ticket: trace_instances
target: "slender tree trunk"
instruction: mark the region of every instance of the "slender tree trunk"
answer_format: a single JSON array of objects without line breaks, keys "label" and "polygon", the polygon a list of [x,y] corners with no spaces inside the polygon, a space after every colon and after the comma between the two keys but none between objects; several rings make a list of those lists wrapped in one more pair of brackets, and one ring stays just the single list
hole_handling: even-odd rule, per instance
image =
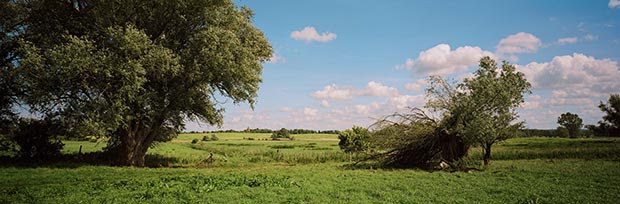
[{"label": "slender tree trunk", "polygon": [[490,164],[491,154],[491,148],[492,144],[486,144],[484,148],[484,155],[483,159],[484,161],[484,165],[487,166]]}]

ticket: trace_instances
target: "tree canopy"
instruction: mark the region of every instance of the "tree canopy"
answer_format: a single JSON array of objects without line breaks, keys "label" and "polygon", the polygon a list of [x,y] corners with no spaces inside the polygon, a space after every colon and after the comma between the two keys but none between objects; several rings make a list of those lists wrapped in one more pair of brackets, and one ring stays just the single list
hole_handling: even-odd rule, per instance
[{"label": "tree canopy", "polygon": [[579,137],[580,133],[580,130],[583,126],[582,120],[577,114],[573,114],[569,112],[561,114],[558,118],[557,123],[568,131],[568,136],[572,138],[574,138]]},{"label": "tree canopy", "polygon": [[[78,1],[37,0],[12,2],[8,5],[27,8],[18,38],[18,49],[7,49],[11,56],[18,55],[12,62],[23,81],[21,98],[33,111],[49,117],[61,119],[77,131],[109,138],[107,151],[113,154],[120,165],[143,165],[145,152],[154,142],[171,140],[183,127],[185,119],[200,120],[212,125],[221,125],[224,109],[219,105],[223,99],[231,99],[233,103],[247,102],[253,106],[261,80],[262,65],[272,54],[271,46],[261,31],[252,25],[253,12],[248,7],[238,7],[229,0],[205,0],[99,1]],[[7,32],[3,29],[3,35],[15,35]]]}]

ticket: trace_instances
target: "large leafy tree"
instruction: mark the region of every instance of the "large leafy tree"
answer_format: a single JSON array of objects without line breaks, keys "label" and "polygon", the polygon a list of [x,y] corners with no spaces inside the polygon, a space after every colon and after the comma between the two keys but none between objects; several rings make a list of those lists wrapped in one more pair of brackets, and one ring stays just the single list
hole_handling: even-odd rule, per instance
[{"label": "large leafy tree", "polygon": [[182,130],[185,119],[199,120],[215,125],[221,125],[223,109],[218,105],[221,99],[231,99],[233,103],[248,102],[253,106],[261,80],[262,63],[272,55],[271,46],[261,31],[252,25],[252,11],[245,7],[238,7],[229,0],[187,0],[73,1],[41,0],[25,3],[29,14],[25,21],[20,43],[18,69],[23,79],[23,88],[26,92],[22,98],[35,112],[58,118],[83,133],[103,136],[110,139],[106,150],[114,155],[119,165],[143,165],[146,152],[154,142],[169,140]]},{"label": "large leafy tree", "polygon": [[568,131],[568,136],[572,138],[575,138],[579,136],[580,132],[580,130],[583,126],[583,122],[581,118],[576,114],[573,114],[569,112],[562,114],[558,117],[557,123]]},{"label": "large leafy tree", "polygon": [[463,83],[458,84],[455,90],[446,95],[438,98],[448,98],[451,100],[431,100],[430,107],[442,107],[444,111],[443,128],[461,138],[465,144],[481,146],[484,152],[483,160],[485,165],[490,164],[492,145],[498,142],[514,136],[523,125],[525,123],[516,121],[518,116],[515,110],[524,100],[523,95],[530,92],[531,85],[527,81],[523,73],[517,72],[515,66],[504,62],[500,70],[495,61],[489,57],[484,57],[480,60],[479,69],[475,71],[473,78],[465,78]]}]

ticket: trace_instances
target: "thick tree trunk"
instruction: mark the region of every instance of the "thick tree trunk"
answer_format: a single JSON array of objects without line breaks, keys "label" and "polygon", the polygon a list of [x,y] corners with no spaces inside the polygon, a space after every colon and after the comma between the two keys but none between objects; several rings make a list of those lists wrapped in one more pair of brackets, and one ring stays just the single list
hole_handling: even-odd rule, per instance
[{"label": "thick tree trunk", "polygon": [[127,130],[123,130],[117,131],[118,136],[120,139],[120,143],[110,150],[113,154],[116,165],[125,166],[137,166],[142,167],[145,163],[145,156],[148,149],[153,141],[153,137],[152,130],[139,125],[137,125],[132,128],[128,128]]},{"label": "thick tree trunk", "polygon": [[484,155],[483,159],[484,161],[484,165],[487,166],[490,164],[491,154],[491,148],[492,144],[486,144],[484,148]]}]

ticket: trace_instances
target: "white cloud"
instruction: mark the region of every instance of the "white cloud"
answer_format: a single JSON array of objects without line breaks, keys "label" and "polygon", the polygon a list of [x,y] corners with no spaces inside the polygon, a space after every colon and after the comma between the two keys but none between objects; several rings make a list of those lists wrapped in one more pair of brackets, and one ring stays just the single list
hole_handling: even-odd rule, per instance
[{"label": "white cloud", "polygon": [[314,92],[311,96],[318,99],[327,99],[338,100],[340,101],[350,99],[359,96],[364,96],[387,97],[396,96],[400,94],[397,88],[387,86],[377,82],[371,81],[367,85],[364,89],[359,89],[352,87],[343,87],[333,84],[326,86],[321,90]]},{"label": "white cloud", "polygon": [[479,47],[473,47],[469,46],[459,47],[453,51],[448,44],[441,44],[424,51],[420,52],[418,58],[414,60],[407,59],[404,65],[397,65],[397,68],[403,68],[412,69],[419,73],[438,75],[449,74],[465,70],[469,67],[477,65],[480,59],[485,56],[489,56],[494,57],[493,53],[488,51],[483,50]]},{"label": "white cloud", "polygon": [[532,62],[524,66],[518,66],[520,71],[524,72],[526,76],[535,88],[588,88],[593,91],[608,93],[620,86],[620,72],[618,69],[618,63],[609,59],[596,59],[593,57],[577,53],[572,54],[574,55],[555,56],[552,61],[543,63]]},{"label": "white cloud", "polygon": [[567,37],[565,38],[561,38],[557,40],[557,43],[561,45],[568,44],[576,43],[577,41],[577,37]]},{"label": "white cloud", "polygon": [[532,34],[523,32],[517,33],[500,40],[499,44],[496,47],[498,53],[532,53],[537,51],[542,44],[541,40]]},{"label": "white cloud", "polygon": [[299,31],[295,31],[291,32],[290,37],[296,40],[301,40],[309,43],[310,42],[314,41],[321,42],[328,42],[335,39],[337,36],[336,34],[328,32],[324,32],[320,34],[317,32],[315,28],[311,26],[308,26],[303,29]]},{"label": "white cloud", "polygon": [[400,95],[398,96],[392,97],[388,99],[388,103],[389,105],[397,108],[398,109],[404,109],[408,107],[422,107],[425,101],[425,96],[423,95]]},{"label": "white cloud", "polygon": [[350,99],[356,96],[356,91],[351,88],[340,87],[335,84],[331,84],[331,85],[326,86],[321,90],[317,91],[312,94],[313,97],[319,99],[326,99],[341,100],[345,100]]},{"label": "white cloud", "polygon": [[598,39],[598,35],[597,35],[588,34],[584,36],[584,39],[589,41],[596,40]]},{"label": "white cloud", "polygon": [[316,116],[317,116],[317,114],[318,110],[316,109],[306,107],[303,111],[304,115],[313,117]]},{"label": "white cloud", "polygon": [[423,87],[423,86],[428,85],[428,81],[424,80],[425,79],[422,79],[418,80],[414,83],[407,83],[404,85],[405,89],[412,91],[421,91]]},{"label": "white cloud", "polygon": [[286,59],[282,56],[277,54],[278,53],[274,53],[267,62],[269,63],[276,64],[284,64],[286,63]]},{"label": "white cloud", "polygon": [[610,0],[608,4],[609,8],[620,8],[620,0]]},{"label": "white cloud", "polygon": [[326,100],[321,100],[321,106],[327,108],[331,107],[330,106],[329,102]]},{"label": "white cloud", "polygon": [[367,84],[364,95],[373,96],[395,96],[399,95],[399,91],[396,88],[383,85],[383,84],[372,81]]}]

